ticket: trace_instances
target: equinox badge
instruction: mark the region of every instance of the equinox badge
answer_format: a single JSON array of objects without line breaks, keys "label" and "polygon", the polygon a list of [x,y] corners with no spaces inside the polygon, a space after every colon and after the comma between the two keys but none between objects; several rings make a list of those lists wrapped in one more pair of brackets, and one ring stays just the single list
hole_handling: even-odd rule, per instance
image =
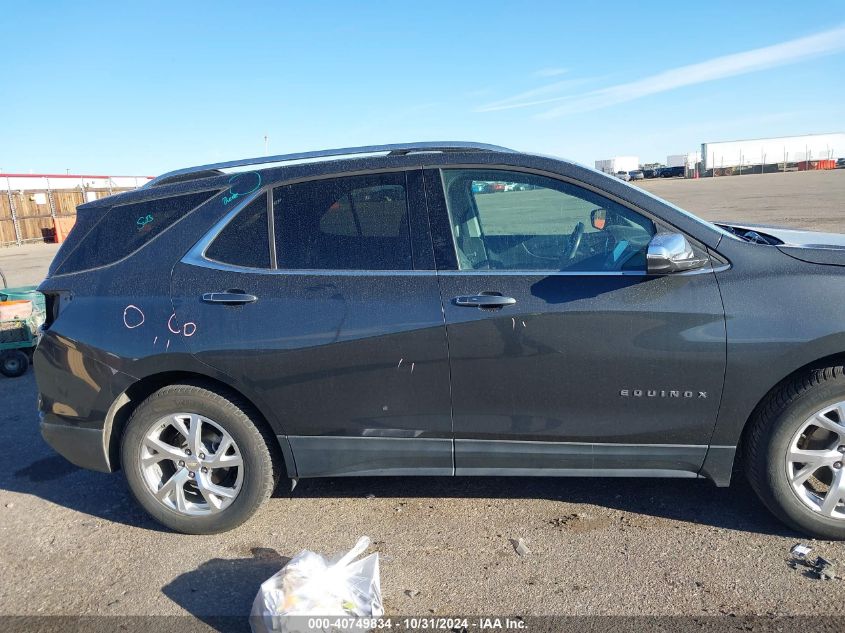
[{"label": "equinox badge", "polygon": [[655,397],[666,398],[707,399],[707,391],[699,391],[695,392],[690,390],[657,390],[649,389],[645,390],[641,389],[620,389],[620,397],[647,397],[653,398]]}]

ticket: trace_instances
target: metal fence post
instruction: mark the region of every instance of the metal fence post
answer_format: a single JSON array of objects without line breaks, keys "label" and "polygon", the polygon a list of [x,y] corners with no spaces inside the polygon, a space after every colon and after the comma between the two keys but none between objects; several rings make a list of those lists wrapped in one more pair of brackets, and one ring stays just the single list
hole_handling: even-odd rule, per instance
[{"label": "metal fence post", "polygon": [[6,177],[7,185],[7,193],[15,234],[16,243],[19,247],[22,242],[21,237],[20,228],[17,216],[16,207],[12,193],[10,181],[8,177]]},{"label": "metal fence post", "polygon": [[57,216],[53,194],[50,183],[49,178],[45,178],[47,185],[47,193],[50,209],[51,216],[55,224],[56,214]]}]

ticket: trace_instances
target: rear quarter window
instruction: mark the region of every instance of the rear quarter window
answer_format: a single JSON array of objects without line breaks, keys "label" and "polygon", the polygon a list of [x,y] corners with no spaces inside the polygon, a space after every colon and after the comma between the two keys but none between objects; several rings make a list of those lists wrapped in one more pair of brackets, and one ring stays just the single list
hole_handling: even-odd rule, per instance
[{"label": "rear quarter window", "polygon": [[64,274],[94,268],[112,263],[133,253],[171,226],[177,221],[218,193],[216,190],[195,193],[115,206],[105,212],[88,233],[83,236],[80,243],[58,267],[57,274]]},{"label": "rear quarter window", "polygon": [[267,203],[267,196],[262,194],[234,217],[226,226],[205,252],[205,258],[219,262],[249,268],[271,268]]}]

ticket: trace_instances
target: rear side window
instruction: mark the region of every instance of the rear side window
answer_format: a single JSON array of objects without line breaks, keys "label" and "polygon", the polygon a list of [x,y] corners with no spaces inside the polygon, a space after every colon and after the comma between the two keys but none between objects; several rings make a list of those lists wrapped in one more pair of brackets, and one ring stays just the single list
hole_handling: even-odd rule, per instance
[{"label": "rear side window", "polygon": [[136,251],[189,212],[217,194],[217,190],[202,192],[152,200],[143,202],[116,206],[105,212],[103,216],[83,238],[81,242],[60,266],[57,272],[63,274],[97,267],[112,263]]},{"label": "rear side window", "polygon": [[271,267],[270,256],[267,205],[267,195],[261,195],[235,216],[226,226],[205,252],[205,258],[228,264],[254,268],[267,268]]},{"label": "rear side window", "polygon": [[279,269],[386,270],[410,270],[412,265],[405,177],[404,172],[373,175],[335,178],[283,186],[274,189],[274,216],[277,261]]}]

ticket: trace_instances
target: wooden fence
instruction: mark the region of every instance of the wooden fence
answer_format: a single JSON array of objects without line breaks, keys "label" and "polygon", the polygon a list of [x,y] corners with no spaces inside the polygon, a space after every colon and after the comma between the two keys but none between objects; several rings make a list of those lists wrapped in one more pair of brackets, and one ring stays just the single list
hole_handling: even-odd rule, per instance
[{"label": "wooden fence", "polygon": [[[105,197],[116,192],[130,190],[126,188],[101,189],[80,187],[75,189],[37,189],[21,191],[15,190],[0,190],[0,246],[17,245],[29,242],[53,242],[55,235],[55,218],[75,219],[77,206],[86,202]],[[65,226],[73,223],[65,221]]]}]

